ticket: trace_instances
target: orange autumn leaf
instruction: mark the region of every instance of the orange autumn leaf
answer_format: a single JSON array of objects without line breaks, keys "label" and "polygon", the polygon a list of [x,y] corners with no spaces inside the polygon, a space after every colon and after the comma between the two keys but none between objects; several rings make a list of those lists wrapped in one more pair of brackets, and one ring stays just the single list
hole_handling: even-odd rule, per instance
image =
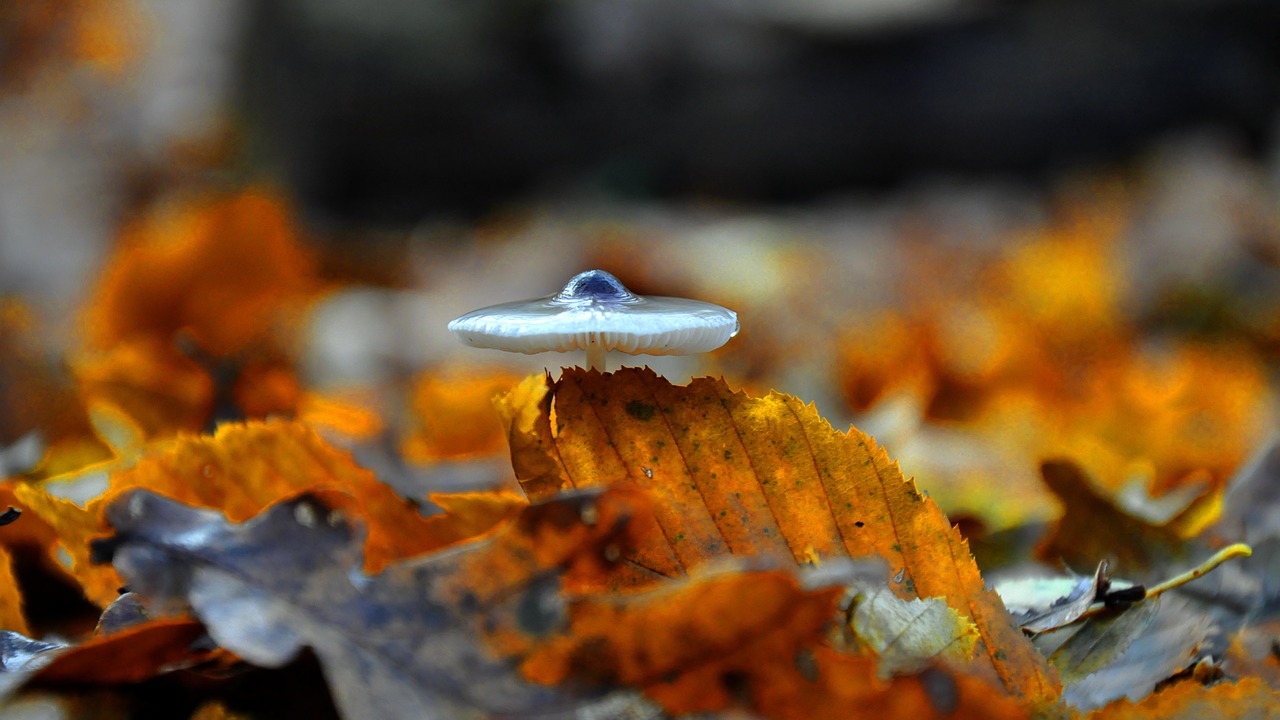
[{"label": "orange autumn leaf", "polygon": [[1087,716],[1088,720],[1199,720],[1203,718],[1218,720],[1241,720],[1257,718],[1273,718],[1280,714],[1280,693],[1257,678],[1249,677],[1233,683],[1225,682],[1208,687],[1192,681],[1179,682],[1156,692],[1136,703],[1128,700],[1121,700],[1094,711]]},{"label": "orange autumn leaf", "polygon": [[1012,693],[1035,703],[1052,702],[1060,692],[1056,676],[1009,618],[999,598],[986,589],[964,541],[933,502],[922,496],[874,441],[856,430],[836,432],[812,407],[776,392],[758,400],[732,391],[721,381],[699,378],[686,387],[675,387],[649,370],[626,368],[610,375],[567,368],[559,382],[536,376],[524,381],[498,403],[507,425],[516,477],[535,501],[562,489],[620,484],[642,487],[655,498],[653,515],[635,520],[642,542],[627,557],[630,576],[615,577],[615,582],[639,584],[659,577],[677,577],[726,555],[774,555],[796,559],[877,556],[887,560],[893,574],[893,590],[902,597],[945,597],[949,606],[975,623],[981,639],[978,663]]},{"label": "orange autumn leaf", "polygon": [[[1054,224],[1026,232],[1007,257],[993,269],[988,295],[994,304],[1009,308],[1045,341],[1054,346],[1095,347],[1116,332],[1121,320],[1120,298],[1124,289],[1117,244],[1129,221],[1129,209],[1124,202],[1113,199],[1109,203],[1065,204]],[[1119,197],[1118,188],[1110,188],[1112,197]]]},{"label": "orange autumn leaf", "polygon": [[83,643],[59,653],[52,661],[37,672],[34,678],[36,683],[113,684],[142,682],[181,664],[189,664],[210,652],[193,650],[191,644],[204,634],[203,625],[189,618],[165,618],[153,620],[106,635],[96,636]]},{"label": "orange autumn leaf", "polygon": [[118,342],[146,338],[167,344],[180,331],[189,332],[202,349],[217,356],[234,353],[257,341],[268,340],[281,319],[280,314],[312,287],[312,261],[296,240],[290,213],[280,198],[262,190],[252,189],[230,197],[202,199],[178,204],[138,220],[126,228],[82,319],[90,348],[109,348]]},{"label": "orange autumn leaf", "polygon": [[102,403],[119,409],[149,437],[182,431],[197,432],[205,425],[212,408],[214,390],[211,378],[197,364],[173,351],[163,340],[144,338],[117,344],[108,350],[83,354],[73,360],[73,368],[87,406]]},{"label": "orange autumn leaf", "polygon": [[292,414],[299,407],[304,391],[294,371],[284,363],[256,362],[242,367],[231,390],[236,406],[247,418],[263,418],[275,414]]},{"label": "orange autumn leaf", "polygon": [[74,561],[73,570],[90,599],[104,606],[116,596],[120,582],[111,566],[89,564],[89,539],[109,532],[99,510],[128,488],[144,488],[189,504],[218,509],[234,521],[248,520],[269,504],[305,491],[333,490],[353,496],[356,511],[367,521],[366,565],[374,573],[389,561],[422,553],[456,537],[456,531],[444,532],[445,540],[436,540],[428,529],[445,521],[423,519],[417,509],[352,461],[349,456],[326,443],[307,427],[296,422],[269,421],[224,425],[212,436],[182,436],[150,446],[134,466],[111,471],[108,491],[89,502],[85,508],[51,495],[38,485],[21,485],[15,490],[20,500],[58,530],[59,537]]},{"label": "orange autumn leaf", "polygon": [[13,573],[12,558],[8,550],[0,546],[0,629],[12,631],[25,635],[30,634],[23,611],[23,599],[16,579]]},{"label": "orange autumn leaf", "polygon": [[425,524],[424,536],[429,537],[427,544],[434,548],[441,547],[479,536],[520,512],[529,503],[524,497],[508,490],[498,490],[490,492],[436,493],[428,495],[429,500],[443,509],[444,513],[430,517]]},{"label": "orange autumn leaf", "polygon": [[381,417],[364,403],[337,396],[327,395],[314,392],[304,392],[298,399],[296,411],[296,419],[321,431],[333,432],[346,437],[358,440],[370,440],[384,430],[384,423]]},{"label": "orange autumn leaf", "polygon": [[492,401],[519,381],[520,377],[504,371],[474,371],[466,373],[425,374],[416,379],[411,394],[412,425],[401,443],[404,456],[411,461],[424,462],[502,452],[504,445],[502,427]]},{"label": "orange autumn leaf", "polygon": [[841,586],[810,591],[802,590],[792,572],[764,571],[710,576],[676,586],[629,597],[595,597],[576,600],[569,607],[569,630],[533,653],[521,666],[526,677],[547,684],[559,684],[570,678],[603,685],[618,684],[641,688],[672,714],[712,711],[728,707],[734,700],[730,689],[738,685],[746,693],[766,684],[810,684],[794,660],[801,649],[817,644],[833,621]]},{"label": "orange autumn leaf", "polygon": [[917,323],[894,314],[887,314],[870,322],[861,323],[847,330],[839,343],[840,387],[849,406],[858,411],[864,411],[894,392],[910,392],[926,395],[933,391],[934,380],[926,348],[921,341],[926,333]]},{"label": "orange autumn leaf", "polygon": [[880,678],[878,664],[873,658],[848,656],[820,646],[812,650],[814,682],[806,684],[764,684],[754,699],[756,712],[765,717],[789,720],[843,720],[854,717],[875,718],[879,720],[914,720],[976,718],[987,720],[1013,720],[1030,718],[1032,714],[1017,701],[980,679],[943,668],[929,668],[918,674],[899,676],[887,680]]}]

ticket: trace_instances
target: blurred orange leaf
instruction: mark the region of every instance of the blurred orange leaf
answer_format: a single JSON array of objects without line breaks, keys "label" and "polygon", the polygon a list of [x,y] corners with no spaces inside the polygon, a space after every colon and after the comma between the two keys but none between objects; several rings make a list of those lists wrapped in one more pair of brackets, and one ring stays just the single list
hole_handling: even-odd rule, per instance
[{"label": "blurred orange leaf", "polygon": [[1137,703],[1126,700],[1120,700],[1097,710],[1087,716],[1088,720],[1197,720],[1208,718],[1219,720],[1242,720],[1256,718],[1274,718],[1280,705],[1280,691],[1271,688],[1257,678],[1246,678],[1234,683],[1224,682],[1208,687],[1192,681],[1179,682],[1156,692]]},{"label": "blurred orange leaf", "polygon": [[405,458],[417,462],[428,462],[440,459],[499,453],[504,449],[502,426],[493,407],[493,398],[509,390],[521,378],[506,371],[473,372],[441,375],[428,373],[417,378],[412,389],[410,430],[403,440],[402,447]]},{"label": "blurred orange leaf", "polygon": [[209,651],[192,650],[192,643],[204,634],[203,626],[195,620],[166,618],[146,622],[109,635],[94,637],[83,643],[59,653],[51,662],[36,673],[34,680],[41,683],[110,684],[142,682],[181,664],[190,664]]},{"label": "blurred orange leaf", "polygon": [[252,189],[227,197],[201,199],[177,205],[137,220],[126,228],[82,319],[90,348],[108,348],[121,341],[149,338],[167,344],[179,331],[188,331],[202,349],[215,355],[227,355],[243,349],[251,343],[268,339],[281,319],[280,314],[312,288],[312,261],[296,241],[290,213],[281,199],[264,190]]},{"label": "blurred orange leaf", "polygon": [[1150,524],[1125,512],[1099,493],[1079,466],[1067,460],[1051,460],[1043,463],[1041,470],[1045,483],[1065,505],[1064,516],[1054,523],[1052,532],[1035,551],[1040,558],[1051,563],[1063,562],[1072,567],[1088,567],[1105,558],[1114,559],[1117,572],[1135,574],[1146,570],[1155,563],[1185,558],[1184,544],[1176,532],[1168,527]]},{"label": "blurred orange leaf", "polygon": [[13,631],[25,635],[30,634],[23,612],[23,601],[17,581],[13,574],[12,557],[7,549],[0,547],[0,629]]},{"label": "blurred orange leaf", "polygon": [[1010,619],[998,597],[986,589],[963,539],[931,501],[921,495],[873,440],[857,431],[836,432],[811,407],[780,393],[757,399],[732,391],[721,381],[698,379],[686,387],[673,386],[648,370],[625,368],[609,375],[567,368],[559,382],[537,376],[529,378],[498,403],[508,428],[515,472],[526,492],[535,500],[566,488],[621,484],[641,486],[655,497],[653,515],[636,519],[641,544],[627,558],[631,574],[614,582],[642,583],[661,577],[676,577],[716,559],[732,554],[785,556],[801,562],[815,558],[877,556],[887,560],[893,574],[892,589],[902,597],[945,597],[949,606],[975,623],[981,638],[980,663],[1011,692],[1033,702],[1052,702],[1060,692],[1056,677]]},{"label": "blurred orange leaf", "polygon": [[790,720],[844,720],[851,717],[866,717],[881,720],[918,720],[950,718],[982,718],[986,720],[1009,720],[1032,717],[1022,704],[980,679],[941,668],[929,668],[919,674],[900,676],[885,680],[880,677],[877,662],[869,657],[851,657],[819,645],[812,651],[815,680],[808,684],[764,684],[755,700],[757,708],[762,715]]},{"label": "blurred orange leaf", "polygon": [[121,410],[149,437],[181,431],[199,432],[211,413],[214,389],[212,379],[197,364],[174,351],[166,342],[151,337],[117,344],[105,351],[83,354],[74,360],[73,367],[86,405],[105,403]]}]

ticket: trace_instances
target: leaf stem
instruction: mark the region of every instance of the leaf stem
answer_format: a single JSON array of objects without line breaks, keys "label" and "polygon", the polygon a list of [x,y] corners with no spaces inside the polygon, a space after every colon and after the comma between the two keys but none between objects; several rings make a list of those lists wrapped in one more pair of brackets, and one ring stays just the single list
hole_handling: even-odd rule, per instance
[{"label": "leaf stem", "polygon": [[1249,557],[1253,552],[1249,545],[1242,543],[1236,543],[1220,550],[1200,565],[1188,571],[1167,580],[1147,590],[1144,599],[1152,599],[1171,589],[1181,586],[1206,574],[1228,560],[1239,557]]},{"label": "leaf stem", "polygon": [[[1146,590],[1144,595],[1137,602],[1151,600],[1168,591],[1186,584],[1210,572],[1226,561],[1240,557],[1249,557],[1252,553],[1252,547],[1243,543],[1236,543],[1221,550],[1193,569],[1180,574]],[[1096,602],[1069,623],[1045,630],[1046,632],[1079,623],[1111,609],[1105,602]]]}]

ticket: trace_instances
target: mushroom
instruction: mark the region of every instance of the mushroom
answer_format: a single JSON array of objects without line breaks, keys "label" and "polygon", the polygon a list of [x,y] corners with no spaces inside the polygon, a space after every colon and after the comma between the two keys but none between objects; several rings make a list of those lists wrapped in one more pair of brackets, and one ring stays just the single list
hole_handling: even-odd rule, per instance
[{"label": "mushroom", "polygon": [[719,347],[737,334],[739,327],[736,312],[714,304],[685,298],[640,296],[631,292],[611,273],[592,269],[574,276],[559,293],[544,298],[499,304],[473,311],[450,322],[447,328],[466,345],[528,354],[586,349],[589,368],[605,371],[605,352],[616,349],[629,354],[670,355],[702,353]]}]

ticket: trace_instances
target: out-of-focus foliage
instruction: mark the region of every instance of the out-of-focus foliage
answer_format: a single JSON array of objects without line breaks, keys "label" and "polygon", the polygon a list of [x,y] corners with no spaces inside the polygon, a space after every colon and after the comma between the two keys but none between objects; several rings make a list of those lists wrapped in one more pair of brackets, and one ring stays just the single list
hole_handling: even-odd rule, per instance
[{"label": "out-of-focus foliage", "polygon": [[[207,104],[202,131],[181,132],[180,95],[158,93],[133,115],[110,103],[165,75],[151,54],[176,37],[147,34],[169,3],[0,2],[0,131],[0,235],[0,513],[0,704],[0,711],[109,717],[511,717],[997,718],[1267,716],[1280,686],[1280,454],[1274,441],[1280,336],[1276,214],[1263,173],[1226,150],[1156,153],[1126,169],[1033,191],[918,189],[778,211],[721,206],[555,205],[510,208],[472,223],[426,218],[411,231],[346,226],[264,183],[234,118]],[[639,293],[699,296],[739,310],[742,334],[706,357],[610,358],[613,374],[564,368],[573,356],[517,358],[460,347],[446,334],[446,320],[481,305],[545,294],[590,265],[612,270]],[[86,179],[51,194],[43,172]],[[184,90],[206,76],[175,71],[169,81]],[[45,138],[84,142],[53,152]]]}]

